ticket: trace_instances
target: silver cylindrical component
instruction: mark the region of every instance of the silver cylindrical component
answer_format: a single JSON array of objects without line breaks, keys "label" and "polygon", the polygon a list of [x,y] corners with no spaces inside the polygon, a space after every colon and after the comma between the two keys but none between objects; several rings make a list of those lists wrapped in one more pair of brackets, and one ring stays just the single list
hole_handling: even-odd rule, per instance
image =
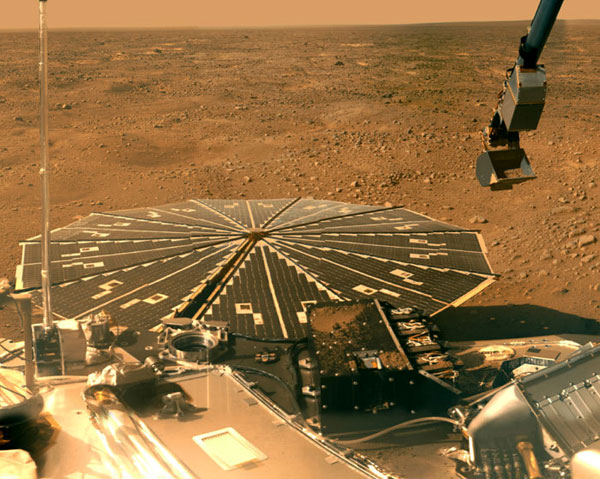
[{"label": "silver cylindrical component", "polygon": [[112,341],[112,335],[110,329],[109,319],[108,316],[98,314],[82,322],[82,326],[88,347],[89,346],[96,348],[105,348],[109,347]]},{"label": "silver cylindrical component", "polygon": [[169,341],[168,348],[170,354],[178,359],[197,362],[210,362],[215,360],[221,350],[218,338],[211,334],[200,331],[188,331],[173,336]]}]

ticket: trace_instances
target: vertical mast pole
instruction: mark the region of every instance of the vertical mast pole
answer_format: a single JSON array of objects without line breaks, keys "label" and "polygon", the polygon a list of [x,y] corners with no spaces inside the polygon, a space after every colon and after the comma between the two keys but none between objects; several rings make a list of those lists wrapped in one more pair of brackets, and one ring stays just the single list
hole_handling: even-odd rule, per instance
[{"label": "vertical mast pole", "polygon": [[42,256],[41,275],[43,302],[43,319],[44,327],[48,329],[53,327],[51,298],[50,291],[50,259],[49,255],[50,239],[50,213],[49,190],[49,163],[48,158],[49,154],[48,127],[48,100],[47,39],[46,8],[46,0],[39,0],[39,26],[40,48],[39,76],[40,80],[40,127],[41,161],[40,173],[42,186]]}]

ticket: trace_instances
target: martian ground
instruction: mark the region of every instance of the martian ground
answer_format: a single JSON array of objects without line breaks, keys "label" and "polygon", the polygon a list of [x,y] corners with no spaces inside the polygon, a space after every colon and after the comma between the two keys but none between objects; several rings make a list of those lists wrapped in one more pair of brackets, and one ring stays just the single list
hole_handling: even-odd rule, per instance
[{"label": "martian ground", "polygon": [[[397,205],[470,229],[482,230],[498,282],[460,308],[440,314],[438,321],[445,335],[451,338],[498,337],[596,331],[600,312],[600,138],[600,22],[557,22],[542,58],[548,73],[547,105],[537,132],[523,135],[522,142],[539,177],[510,191],[492,192],[479,186],[474,175],[475,160],[482,148],[480,131],[490,119],[505,72],[516,59],[519,38],[526,32],[527,22],[330,28],[164,31],[50,31],[49,49],[52,227],[63,226],[93,212],[163,204],[189,198],[259,198],[308,197],[357,203]],[[38,38],[36,32],[0,32],[0,209],[1,221],[0,276],[13,280],[20,255],[19,241],[39,234],[41,226],[39,167],[38,79]],[[19,328],[13,305],[0,301],[0,337],[17,337]]]}]

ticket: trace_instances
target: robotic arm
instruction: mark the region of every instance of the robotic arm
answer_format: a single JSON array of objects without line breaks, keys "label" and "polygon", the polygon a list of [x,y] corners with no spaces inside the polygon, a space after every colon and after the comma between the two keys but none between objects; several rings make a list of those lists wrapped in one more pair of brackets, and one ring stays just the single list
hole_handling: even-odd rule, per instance
[{"label": "robotic arm", "polygon": [[528,32],[521,40],[519,48],[519,55],[513,67],[508,70],[499,101],[491,121],[483,132],[483,141],[485,150],[477,159],[476,172],[477,178],[482,186],[490,186],[492,190],[511,189],[513,185],[536,178],[524,150],[519,145],[519,131],[536,130],[544,106],[546,90],[546,78],[544,66],[537,63],[560,10],[563,0],[541,0]]}]

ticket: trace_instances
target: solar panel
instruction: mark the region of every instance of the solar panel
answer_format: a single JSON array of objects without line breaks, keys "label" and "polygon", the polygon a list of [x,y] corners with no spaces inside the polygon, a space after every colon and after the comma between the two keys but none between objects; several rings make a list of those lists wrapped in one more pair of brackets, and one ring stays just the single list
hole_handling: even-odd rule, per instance
[{"label": "solar panel", "polygon": [[[416,307],[430,314],[459,303],[489,285],[495,278],[486,259],[483,242],[478,232],[463,229],[402,208],[390,208],[306,199],[236,200],[193,200],[161,206],[97,213],[53,231],[50,253],[54,312],[60,317],[79,318],[102,309],[110,313],[118,323],[140,328],[152,328],[167,316],[182,315],[229,321],[232,331],[263,337],[278,338],[300,338],[306,336],[306,307],[313,303],[354,299],[377,298],[396,307]],[[23,242],[23,261],[17,268],[17,290],[35,290],[40,287],[41,251],[38,237]],[[41,304],[41,294],[34,292],[34,300]]]}]

